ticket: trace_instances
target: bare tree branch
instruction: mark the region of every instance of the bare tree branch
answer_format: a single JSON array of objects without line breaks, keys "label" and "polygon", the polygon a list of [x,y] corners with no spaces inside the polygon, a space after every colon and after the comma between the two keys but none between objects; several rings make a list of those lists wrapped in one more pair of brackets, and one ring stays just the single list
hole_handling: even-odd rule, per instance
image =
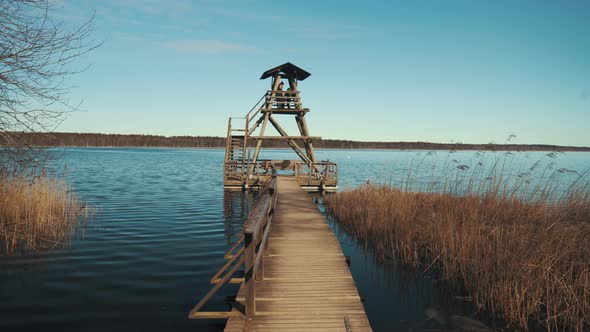
[{"label": "bare tree branch", "polygon": [[0,0],[0,168],[12,167],[15,163],[25,165],[40,158],[17,133],[44,132],[53,131],[64,119],[67,114],[78,109],[79,105],[73,106],[67,98],[69,87],[65,84],[68,77],[85,69],[72,68],[73,61],[101,45],[90,38],[92,27],[93,17],[81,26],[73,29],[54,17],[55,8],[50,0]]}]

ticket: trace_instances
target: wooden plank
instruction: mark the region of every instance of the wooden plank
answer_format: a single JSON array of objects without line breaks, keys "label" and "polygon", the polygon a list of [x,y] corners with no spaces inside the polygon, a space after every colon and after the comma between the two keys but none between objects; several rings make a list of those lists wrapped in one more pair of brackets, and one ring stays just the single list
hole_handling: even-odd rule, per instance
[{"label": "wooden plank", "polygon": [[259,110],[263,113],[285,114],[291,115],[295,114],[299,114],[306,113],[310,111],[308,108],[299,109],[279,108],[263,108]]},{"label": "wooden plank", "polygon": [[224,311],[220,312],[196,312],[190,313],[189,318],[192,319],[217,319],[224,318],[237,317],[241,317],[242,315],[240,312],[236,311]]}]

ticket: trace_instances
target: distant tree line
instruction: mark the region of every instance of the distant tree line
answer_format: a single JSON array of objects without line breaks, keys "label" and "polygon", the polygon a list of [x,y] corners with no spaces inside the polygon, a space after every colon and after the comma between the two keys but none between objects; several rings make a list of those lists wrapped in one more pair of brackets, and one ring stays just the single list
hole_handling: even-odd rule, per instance
[{"label": "distant tree line", "polygon": [[168,137],[164,136],[150,135],[126,134],[127,135],[113,134],[83,133],[62,133],[55,132],[51,133],[21,133],[22,139],[32,146],[55,147],[65,147],[69,146],[84,147],[167,147],[190,148],[208,148],[225,147],[225,138],[219,137],[213,137],[173,136]]},{"label": "distant tree line", "polygon": [[[163,147],[190,148],[225,148],[225,137],[205,136],[168,136],[125,134],[73,133],[12,133],[31,146],[46,147]],[[326,139],[314,141],[314,146],[318,148],[331,149],[381,149],[404,150],[493,150],[516,151],[590,151],[590,147],[559,146],[555,145],[531,144],[473,144],[451,143],[409,142],[368,142],[344,140],[334,140]],[[264,147],[277,148],[288,148],[287,144],[280,140],[269,140],[264,142]],[[250,146],[254,145],[255,141],[251,139]]]},{"label": "distant tree line", "polygon": [[448,143],[414,142],[370,142],[343,140],[323,140],[313,144],[318,148],[337,149],[380,149],[403,150],[475,150],[480,151],[487,150],[518,151],[590,151],[590,147],[563,146],[539,144],[494,144],[496,143],[480,144]]}]

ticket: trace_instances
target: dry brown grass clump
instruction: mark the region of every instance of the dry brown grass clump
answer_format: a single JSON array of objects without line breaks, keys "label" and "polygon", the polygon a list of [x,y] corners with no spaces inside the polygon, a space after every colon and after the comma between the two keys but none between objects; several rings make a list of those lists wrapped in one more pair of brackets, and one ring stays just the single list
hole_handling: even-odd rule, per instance
[{"label": "dry brown grass clump", "polygon": [[22,252],[32,252],[54,247],[58,245],[67,243],[72,236],[76,226],[81,221],[85,221],[87,216],[87,209],[78,201],[63,179],[51,178],[44,176],[30,180],[20,176],[0,176],[0,254],[11,255]]},{"label": "dry brown grass clump", "polygon": [[498,195],[494,193],[457,195],[430,192],[426,193],[401,191],[387,186],[365,186],[327,197],[326,202],[339,224],[350,234],[381,258],[399,257],[403,262],[424,270],[437,268],[445,278],[461,282],[476,304],[514,324],[517,328],[526,329],[530,321],[537,320],[549,330],[570,329],[580,331],[590,328],[590,199],[586,190],[570,190],[570,195],[556,202],[546,199],[526,200],[513,195]]}]

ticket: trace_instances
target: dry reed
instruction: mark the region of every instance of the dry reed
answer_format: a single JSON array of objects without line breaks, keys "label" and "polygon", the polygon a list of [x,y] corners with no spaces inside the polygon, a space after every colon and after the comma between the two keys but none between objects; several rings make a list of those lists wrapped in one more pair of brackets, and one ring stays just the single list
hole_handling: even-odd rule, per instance
[{"label": "dry reed", "polygon": [[[435,269],[446,279],[459,282],[470,295],[476,305],[504,319],[519,329],[526,329],[537,320],[549,330],[569,330],[582,331],[590,328],[590,199],[587,186],[579,184],[571,188],[558,200],[552,200],[550,195],[527,196],[524,190],[506,190],[497,176],[476,191],[465,188],[459,191],[449,182],[444,187],[455,189],[444,192],[414,192],[396,189],[388,185],[366,185],[329,196],[324,201],[341,227],[381,259],[397,258],[407,264],[424,270]],[[478,181],[466,181],[469,186]]]},{"label": "dry reed", "polygon": [[37,177],[31,180],[21,176],[6,176],[0,174],[0,253],[7,255],[13,255],[19,253],[37,252],[63,244],[67,244],[73,235],[77,224],[87,220],[88,210],[76,198],[64,180],[45,176]]}]

